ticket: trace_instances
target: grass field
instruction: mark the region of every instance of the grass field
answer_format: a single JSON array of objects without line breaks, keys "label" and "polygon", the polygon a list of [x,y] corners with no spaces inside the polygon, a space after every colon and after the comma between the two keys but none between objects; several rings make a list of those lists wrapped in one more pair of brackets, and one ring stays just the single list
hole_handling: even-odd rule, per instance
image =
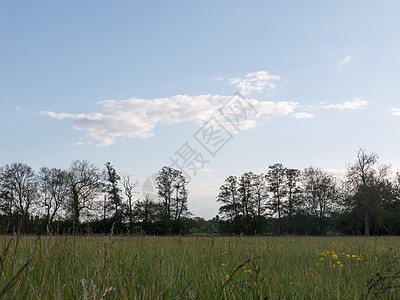
[{"label": "grass field", "polygon": [[358,299],[366,297],[370,278],[375,278],[375,284],[371,285],[371,298],[400,299],[400,289],[396,287],[400,270],[400,265],[397,261],[400,248],[400,238],[396,237],[240,237],[96,237],[91,236],[81,237],[23,237],[2,236],[0,240],[1,270],[0,297],[7,299],[339,299]]}]

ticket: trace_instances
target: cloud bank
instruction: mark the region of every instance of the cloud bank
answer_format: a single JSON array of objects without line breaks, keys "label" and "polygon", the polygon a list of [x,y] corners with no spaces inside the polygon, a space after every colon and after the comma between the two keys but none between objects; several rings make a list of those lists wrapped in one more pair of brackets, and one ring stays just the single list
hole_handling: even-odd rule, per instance
[{"label": "cloud bank", "polygon": [[[92,138],[97,141],[97,146],[107,146],[113,144],[119,137],[144,139],[153,137],[156,126],[163,125],[170,125],[188,122],[193,122],[199,125],[203,124],[208,120],[226,103],[231,99],[231,96],[209,95],[190,96],[186,95],[177,95],[167,98],[145,99],[132,98],[125,100],[106,100],[100,102],[102,112],[73,114],[64,112],[58,113],[51,111],[42,111],[41,114],[60,120],[68,119],[73,120],[75,129],[85,131]],[[268,115],[287,115],[293,112],[298,103],[294,102],[282,102],[260,101],[253,99],[246,99],[250,103],[257,112],[257,116]],[[257,125],[255,120],[249,119],[242,123],[241,129],[247,129],[252,128]]]},{"label": "cloud bank", "polygon": [[[154,137],[154,131],[157,126],[177,124],[191,122],[200,126],[204,124],[212,117],[227,126],[228,129],[244,130],[254,128],[257,124],[257,117],[268,115],[282,116],[291,115],[296,119],[315,119],[315,114],[307,112],[295,112],[296,109],[302,109],[298,102],[292,102],[282,101],[278,102],[258,100],[249,96],[240,98],[251,107],[252,116],[236,122],[240,127],[235,126],[226,114],[229,110],[225,110],[225,115],[220,109],[233,101],[231,96],[205,94],[196,96],[182,95],[175,95],[171,97],[148,99],[132,98],[124,100],[107,100],[99,102],[101,108],[99,112],[71,114],[66,112],[42,111],[41,114],[60,120],[72,120],[75,129],[85,131],[89,137],[95,140],[98,146],[107,146],[113,144],[120,138],[134,138],[145,139]],[[272,75],[265,71],[260,71],[247,74],[242,78],[231,78],[229,83],[238,88],[242,95],[248,95],[252,93],[259,93],[267,89],[275,89],[275,82],[282,78],[277,75]],[[353,100],[337,104],[320,103],[320,107],[308,107],[314,110],[323,109],[352,110],[363,109],[368,103],[358,97]],[[391,113],[396,115],[400,114],[399,109],[393,108]],[[239,104],[234,108],[240,110],[244,108]],[[223,77],[216,77],[215,81],[220,81]],[[76,145],[83,145],[82,140]]]}]

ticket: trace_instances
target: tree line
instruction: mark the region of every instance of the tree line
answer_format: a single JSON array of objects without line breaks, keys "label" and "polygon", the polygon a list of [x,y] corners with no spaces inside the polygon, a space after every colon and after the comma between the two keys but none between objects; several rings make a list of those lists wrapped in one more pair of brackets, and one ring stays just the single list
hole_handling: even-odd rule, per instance
[{"label": "tree line", "polygon": [[345,178],[340,180],[327,172],[315,167],[309,167],[302,170],[288,168],[279,163],[269,166],[265,174],[255,174],[249,171],[240,176],[229,176],[221,187],[217,200],[221,205],[219,211],[221,217],[220,226],[224,232],[237,234],[242,233],[306,234],[325,235],[329,233],[334,234],[365,235],[400,234],[400,173],[393,174],[389,166],[377,164],[379,156],[373,153],[367,154],[364,149],[359,149],[356,161],[347,167]]},{"label": "tree line", "polygon": [[1,233],[19,232],[24,233],[47,234],[51,233],[66,234],[78,233],[159,234],[217,233],[222,234],[311,234],[315,235],[338,234],[374,235],[387,234],[400,234],[400,173],[394,174],[389,166],[378,165],[378,155],[359,149],[356,161],[348,166],[345,179],[339,179],[319,168],[311,167],[300,170],[286,167],[278,163],[269,166],[264,174],[245,173],[240,176],[229,176],[222,185],[216,199],[220,205],[218,215],[210,220],[192,216],[188,208],[188,197],[187,180],[180,171],[169,167],[162,167],[155,180],[157,197],[153,198],[148,195],[140,198],[137,194],[138,183],[128,174],[119,174],[109,161],[102,169],[86,160],[74,160],[67,170],[43,167],[36,173],[28,164],[18,163],[8,164],[0,168],[0,217]]},{"label": "tree line", "polygon": [[138,199],[135,195],[135,189],[139,184],[128,174],[118,174],[113,166],[108,162],[103,170],[86,160],[75,160],[67,170],[56,168],[43,167],[36,173],[28,164],[18,163],[8,164],[0,168],[0,221],[2,233],[11,233],[17,231],[23,233],[96,233],[133,233],[142,232],[154,234],[183,234],[183,219],[189,215],[187,204],[188,191],[186,187],[187,181],[182,173],[169,167],[163,167],[156,178],[158,194],[158,200],[147,199]]}]

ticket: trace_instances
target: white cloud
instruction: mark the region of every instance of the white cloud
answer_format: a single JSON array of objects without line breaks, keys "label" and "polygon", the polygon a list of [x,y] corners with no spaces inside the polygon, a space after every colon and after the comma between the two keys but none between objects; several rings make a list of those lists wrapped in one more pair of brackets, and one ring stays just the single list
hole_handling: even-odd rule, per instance
[{"label": "white cloud", "polygon": [[216,82],[221,81],[223,80],[223,77],[219,76],[215,76],[214,79],[214,81],[218,81]]},{"label": "white cloud", "polygon": [[274,81],[280,80],[282,78],[277,75],[272,75],[265,71],[260,71],[256,72],[250,73],[243,78],[230,78],[230,84],[238,88],[241,94],[246,95],[255,92],[262,92],[266,88],[272,89],[276,87]]},{"label": "white cloud", "polygon": [[357,97],[352,101],[349,101],[338,104],[334,104],[324,105],[323,107],[327,109],[336,109],[340,110],[349,109],[353,110],[362,109],[367,105],[367,101],[361,99]]},{"label": "white cloud", "polygon": [[390,110],[392,115],[396,116],[400,116],[400,108],[391,108]]},{"label": "white cloud", "polygon": [[304,112],[300,112],[298,113],[294,113],[293,116],[297,119],[308,119],[315,118],[315,114],[312,114]]},{"label": "white cloud", "polygon": [[[113,144],[119,137],[144,139],[153,137],[155,127],[161,125],[169,125],[187,122],[193,122],[199,125],[203,124],[211,118],[226,103],[231,99],[231,96],[209,95],[190,96],[186,95],[176,95],[169,98],[145,99],[141,99],[133,98],[125,100],[106,100],[100,102],[103,112],[71,114],[72,113],[58,113],[51,111],[42,111],[41,114],[60,120],[70,119],[74,121],[74,129],[86,131],[89,136],[97,141],[97,146],[107,146]],[[260,101],[253,99],[248,99],[248,101],[257,112],[257,116],[266,115],[286,115],[293,112],[297,105],[295,102],[282,102]],[[240,122],[240,130],[252,128],[256,126],[256,121],[253,119],[247,119]],[[221,115],[219,121],[223,122]]]},{"label": "white cloud", "polygon": [[347,56],[341,60],[340,65],[342,65],[350,63],[350,61],[352,58],[352,56]]}]

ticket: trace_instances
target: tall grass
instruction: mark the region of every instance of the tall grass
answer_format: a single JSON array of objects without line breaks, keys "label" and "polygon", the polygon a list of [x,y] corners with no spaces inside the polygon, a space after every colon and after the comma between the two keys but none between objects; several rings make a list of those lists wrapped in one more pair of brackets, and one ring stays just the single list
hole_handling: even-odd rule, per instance
[{"label": "tall grass", "polygon": [[[358,299],[367,297],[368,288],[377,294],[370,293],[371,298],[378,296],[383,299],[400,299],[397,281],[396,272],[400,270],[397,261],[400,245],[400,239],[395,237],[364,238],[360,237],[175,237],[106,237],[88,236],[74,237],[56,236],[48,237],[2,236],[0,240],[0,297],[8,299],[281,299]],[[371,282],[383,282],[382,286],[371,286]]]}]

